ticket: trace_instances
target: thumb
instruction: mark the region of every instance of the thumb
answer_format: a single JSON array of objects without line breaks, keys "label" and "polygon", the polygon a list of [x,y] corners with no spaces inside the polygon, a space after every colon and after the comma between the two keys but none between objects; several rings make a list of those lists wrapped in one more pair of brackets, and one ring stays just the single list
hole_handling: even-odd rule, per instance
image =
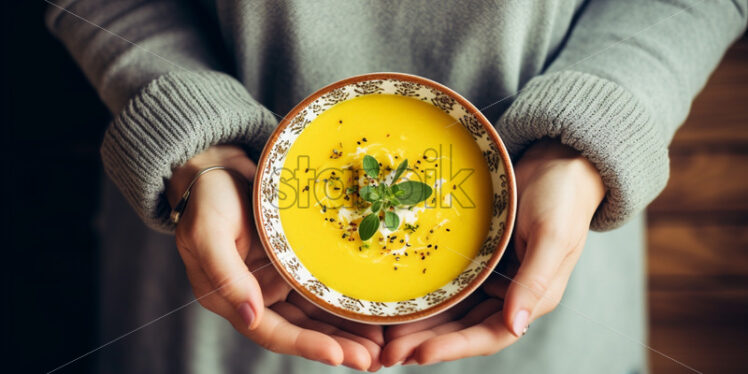
[{"label": "thumb", "polygon": [[503,313],[506,325],[510,328],[511,332],[518,337],[522,336],[531,318],[533,311],[538,304],[542,302],[565,256],[565,253],[553,236],[547,235],[534,234],[528,241],[526,250],[517,273],[507,291]]},{"label": "thumb", "polygon": [[213,288],[213,292],[217,293],[233,307],[246,325],[251,330],[258,326],[264,309],[261,289],[256,279],[251,273],[238,252],[235,240],[230,235],[220,231],[211,231],[211,235],[203,240],[196,251],[201,267],[210,281]]}]

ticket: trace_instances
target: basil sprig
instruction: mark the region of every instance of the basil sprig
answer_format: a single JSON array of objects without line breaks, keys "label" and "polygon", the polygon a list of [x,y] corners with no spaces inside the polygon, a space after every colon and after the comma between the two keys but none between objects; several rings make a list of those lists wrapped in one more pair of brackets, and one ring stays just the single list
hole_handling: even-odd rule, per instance
[{"label": "basil sprig", "polygon": [[[365,241],[371,238],[379,228],[380,222],[379,211],[384,211],[384,225],[390,230],[396,230],[400,224],[400,217],[390,209],[408,205],[415,205],[427,199],[432,193],[432,188],[425,183],[414,181],[397,182],[408,167],[408,163],[405,159],[398,166],[390,183],[381,182],[375,185],[368,185],[358,189],[359,196],[364,200],[371,203],[370,209],[371,213],[364,217],[358,228],[360,238]],[[363,160],[363,170],[370,178],[379,181],[380,163],[373,157],[367,154]]]}]

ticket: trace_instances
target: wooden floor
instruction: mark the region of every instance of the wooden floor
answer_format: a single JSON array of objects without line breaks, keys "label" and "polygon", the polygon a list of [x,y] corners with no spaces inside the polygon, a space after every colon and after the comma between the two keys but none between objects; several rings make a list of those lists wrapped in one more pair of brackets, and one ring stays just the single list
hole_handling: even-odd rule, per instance
[{"label": "wooden floor", "polygon": [[[748,373],[748,37],[734,45],[695,102],[688,120],[676,135],[670,149],[671,177],[667,188],[648,210],[650,345],[655,349],[704,373]],[[656,353],[650,353],[650,361],[654,374],[690,372],[675,362]]]}]

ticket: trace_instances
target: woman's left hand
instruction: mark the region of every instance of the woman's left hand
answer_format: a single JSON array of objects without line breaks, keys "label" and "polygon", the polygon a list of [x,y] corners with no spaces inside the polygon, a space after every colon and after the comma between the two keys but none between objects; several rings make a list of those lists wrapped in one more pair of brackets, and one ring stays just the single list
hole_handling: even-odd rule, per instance
[{"label": "woman's left hand", "polygon": [[424,365],[474,356],[494,354],[517,341],[523,334],[530,322],[551,311],[559,304],[570,275],[582,252],[591,220],[605,193],[604,185],[596,168],[576,151],[553,140],[542,140],[529,147],[515,168],[518,191],[518,208],[513,251],[506,254],[499,269],[486,281],[479,291],[455,307],[443,313],[422,321],[390,327],[385,332],[386,344],[381,355],[381,362],[387,366],[402,362],[406,364],[416,363]]}]

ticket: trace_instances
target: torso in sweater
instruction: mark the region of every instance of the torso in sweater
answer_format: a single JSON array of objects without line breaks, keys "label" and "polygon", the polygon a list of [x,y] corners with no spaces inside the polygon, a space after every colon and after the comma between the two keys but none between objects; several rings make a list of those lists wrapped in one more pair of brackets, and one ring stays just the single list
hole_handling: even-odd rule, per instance
[{"label": "torso in sweater", "polygon": [[[394,71],[421,75],[447,85],[465,96],[481,108],[514,93],[531,78],[539,74],[563,43],[581,1],[577,0],[530,2],[525,0],[460,2],[338,1],[319,2],[303,1],[286,2],[217,0],[214,5],[226,45],[235,65],[238,77],[256,99],[277,113],[284,114],[307,95],[324,85],[349,76],[376,71]],[[495,121],[511,100],[487,113]]]}]

